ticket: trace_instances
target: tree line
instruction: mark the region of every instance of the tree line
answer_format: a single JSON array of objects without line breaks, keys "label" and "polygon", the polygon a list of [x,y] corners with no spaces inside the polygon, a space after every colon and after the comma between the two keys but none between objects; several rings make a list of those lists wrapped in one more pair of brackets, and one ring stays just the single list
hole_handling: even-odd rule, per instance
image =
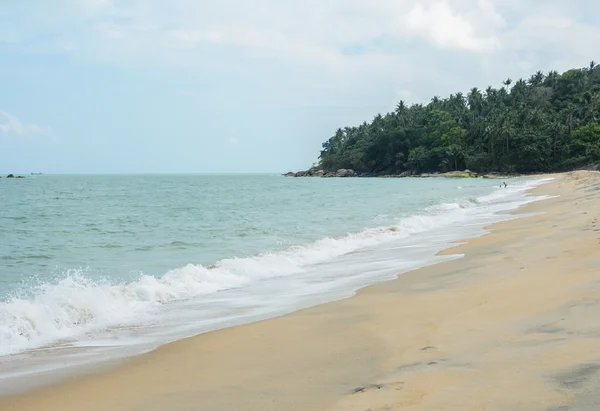
[{"label": "tree line", "polygon": [[417,173],[468,169],[479,172],[532,172],[561,171],[597,163],[600,159],[600,66],[592,61],[587,68],[572,69],[560,74],[555,71],[534,73],[527,79],[506,79],[499,88],[489,87],[483,91],[473,87],[466,95],[460,92],[444,98],[435,95],[428,104],[407,105],[403,100],[399,102],[394,112],[376,115],[370,123],[366,122],[358,126],[340,128],[323,144],[318,166],[324,170],[351,169],[361,173],[388,174],[407,172]]}]

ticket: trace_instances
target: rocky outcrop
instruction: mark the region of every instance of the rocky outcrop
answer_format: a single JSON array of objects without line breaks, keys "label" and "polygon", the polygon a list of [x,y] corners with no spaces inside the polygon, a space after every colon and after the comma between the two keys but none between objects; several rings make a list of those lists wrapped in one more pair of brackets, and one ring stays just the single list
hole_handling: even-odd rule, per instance
[{"label": "rocky outcrop", "polygon": [[368,177],[395,178],[415,177],[418,178],[445,177],[454,178],[470,178],[485,177],[469,170],[459,171],[452,171],[444,173],[437,172],[431,173],[424,173],[418,174],[411,171],[405,171],[395,174],[389,174],[365,173],[359,174],[351,169],[339,169],[336,171],[327,171],[317,168],[312,168],[306,171],[290,172],[282,175],[289,177],[323,177],[327,178]]},{"label": "rocky outcrop", "polygon": [[444,177],[465,178],[476,178],[480,176],[478,174],[467,169],[468,170],[460,171],[454,171],[448,172],[443,174]]},{"label": "rocky outcrop", "polygon": [[326,172],[325,170],[314,168],[305,171],[289,172],[283,175],[287,177],[358,177],[357,173],[351,169],[340,169],[334,172]]},{"label": "rocky outcrop", "polygon": [[14,178],[16,177],[12,174],[10,174],[5,178]]},{"label": "rocky outcrop", "polygon": [[356,176],[356,173],[351,169],[339,169],[335,174],[336,177],[352,177]]}]

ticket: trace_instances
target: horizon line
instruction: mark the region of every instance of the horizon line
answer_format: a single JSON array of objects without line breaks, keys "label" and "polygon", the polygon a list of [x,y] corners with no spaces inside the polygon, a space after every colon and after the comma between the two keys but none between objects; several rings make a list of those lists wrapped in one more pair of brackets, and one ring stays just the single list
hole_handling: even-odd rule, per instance
[{"label": "horizon line", "polygon": [[29,176],[33,175],[40,176],[75,175],[248,175],[281,174],[285,174],[285,172],[279,171],[244,172],[240,172],[66,172],[68,173],[61,172],[57,173],[53,172],[43,173],[38,172],[16,173],[12,172],[8,173],[0,173],[0,177],[4,177],[11,174],[17,176]]}]

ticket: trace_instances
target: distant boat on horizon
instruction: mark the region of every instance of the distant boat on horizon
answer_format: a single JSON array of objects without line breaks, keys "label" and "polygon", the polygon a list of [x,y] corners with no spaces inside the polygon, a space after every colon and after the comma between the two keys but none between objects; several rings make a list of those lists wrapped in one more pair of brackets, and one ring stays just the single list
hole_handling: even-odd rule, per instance
[{"label": "distant boat on horizon", "polygon": [[34,174],[33,172],[29,174],[34,175],[42,175],[42,173],[41,172],[35,173]]}]

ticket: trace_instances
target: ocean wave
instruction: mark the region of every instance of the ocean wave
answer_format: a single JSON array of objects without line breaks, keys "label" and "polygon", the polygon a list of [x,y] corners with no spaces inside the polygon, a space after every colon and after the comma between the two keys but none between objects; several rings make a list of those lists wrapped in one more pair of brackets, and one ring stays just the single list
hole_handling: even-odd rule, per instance
[{"label": "ocean wave", "polygon": [[266,252],[256,257],[223,259],[210,266],[191,264],[170,271],[159,277],[142,274],[135,282],[116,284],[104,279],[93,279],[86,275],[85,270],[77,269],[67,271],[60,280],[35,286],[28,297],[16,296],[0,301],[0,355],[6,355],[63,341],[73,340],[91,331],[141,322],[149,318],[160,307],[171,302],[189,299],[229,289],[238,288],[266,279],[302,273],[307,267],[326,262],[336,257],[422,232],[439,228],[467,220],[471,209],[497,202],[528,189],[541,182],[530,182],[505,189],[497,189],[491,194],[455,203],[441,204],[427,209],[425,213],[402,218],[395,224],[369,229],[337,238],[325,238],[309,244],[292,246],[282,251]]}]

